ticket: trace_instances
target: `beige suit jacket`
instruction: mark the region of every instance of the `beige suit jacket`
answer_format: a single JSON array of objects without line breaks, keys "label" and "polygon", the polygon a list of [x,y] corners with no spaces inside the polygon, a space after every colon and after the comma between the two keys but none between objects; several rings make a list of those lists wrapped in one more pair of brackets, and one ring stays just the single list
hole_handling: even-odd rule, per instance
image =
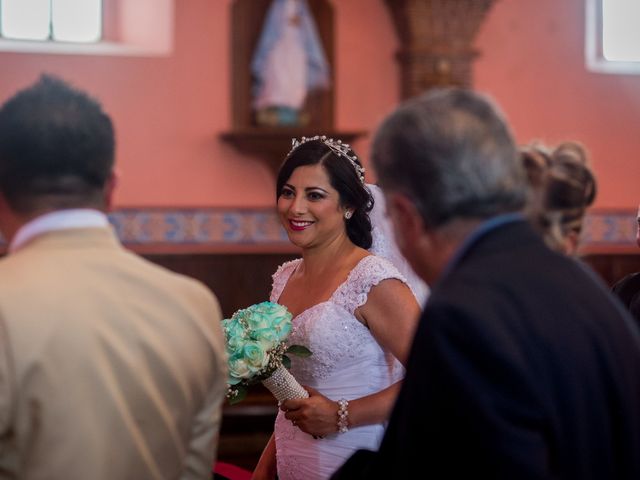
[{"label": "beige suit jacket", "polygon": [[226,360],[217,299],[203,286],[194,280],[165,270],[123,249],[110,229],[89,228],[50,232],[37,237],[16,252],[0,261],[0,479],[49,480],[81,480],[210,479],[226,386]]}]

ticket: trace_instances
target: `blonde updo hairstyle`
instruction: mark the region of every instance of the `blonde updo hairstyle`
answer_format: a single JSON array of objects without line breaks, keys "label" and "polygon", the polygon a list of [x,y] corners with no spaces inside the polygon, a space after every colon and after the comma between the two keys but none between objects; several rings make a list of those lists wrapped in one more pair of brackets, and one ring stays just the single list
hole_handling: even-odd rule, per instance
[{"label": "blonde updo hairstyle", "polygon": [[592,204],[596,196],[596,182],[595,177],[589,165],[587,153],[583,146],[574,142],[565,142],[551,149],[538,142],[521,148],[521,158],[527,174],[530,188],[528,205],[526,211],[533,225],[540,233],[549,247],[566,254],[575,254],[587,207]]}]

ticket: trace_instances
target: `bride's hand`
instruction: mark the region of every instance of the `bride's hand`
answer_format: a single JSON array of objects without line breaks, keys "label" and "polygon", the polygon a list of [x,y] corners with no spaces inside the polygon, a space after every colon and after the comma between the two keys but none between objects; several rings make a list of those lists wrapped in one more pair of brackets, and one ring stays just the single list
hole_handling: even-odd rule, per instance
[{"label": "bride's hand", "polygon": [[301,399],[292,399],[282,402],[280,409],[285,412],[285,418],[290,421],[304,432],[317,437],[322,437],[326,435],[337,433],[337,418],[338,407],[337,403],[329,399],[313,388],[305,386],[304,388],[309,392],[309,398]]}]

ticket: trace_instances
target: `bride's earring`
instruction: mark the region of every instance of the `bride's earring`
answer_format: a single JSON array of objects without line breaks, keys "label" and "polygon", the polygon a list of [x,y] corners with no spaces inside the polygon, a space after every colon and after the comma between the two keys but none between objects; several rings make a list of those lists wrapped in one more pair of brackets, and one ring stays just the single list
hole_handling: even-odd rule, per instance
[{"label": "bride's earring", "polygon": [[345,210],[344,217],[347,221],[348,220],[352,217],[354,211],[348,210],[346,212]]}]

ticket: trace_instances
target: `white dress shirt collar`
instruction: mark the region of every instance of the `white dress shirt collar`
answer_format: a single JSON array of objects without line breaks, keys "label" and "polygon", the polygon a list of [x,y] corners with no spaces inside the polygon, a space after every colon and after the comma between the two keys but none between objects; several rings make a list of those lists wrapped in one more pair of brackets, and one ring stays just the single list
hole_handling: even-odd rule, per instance
[{"label": "white dress shirt collar", "polygon": [[16,251],[35,237],[47,232],[58,230],[85,228],[104,228],[108,226],[109,222],[107,216],[103,213],[97,210],[89,209],[69,209],[49,213],[39,216],[25,224],[17,231],[8,248],[9,253]]}]

